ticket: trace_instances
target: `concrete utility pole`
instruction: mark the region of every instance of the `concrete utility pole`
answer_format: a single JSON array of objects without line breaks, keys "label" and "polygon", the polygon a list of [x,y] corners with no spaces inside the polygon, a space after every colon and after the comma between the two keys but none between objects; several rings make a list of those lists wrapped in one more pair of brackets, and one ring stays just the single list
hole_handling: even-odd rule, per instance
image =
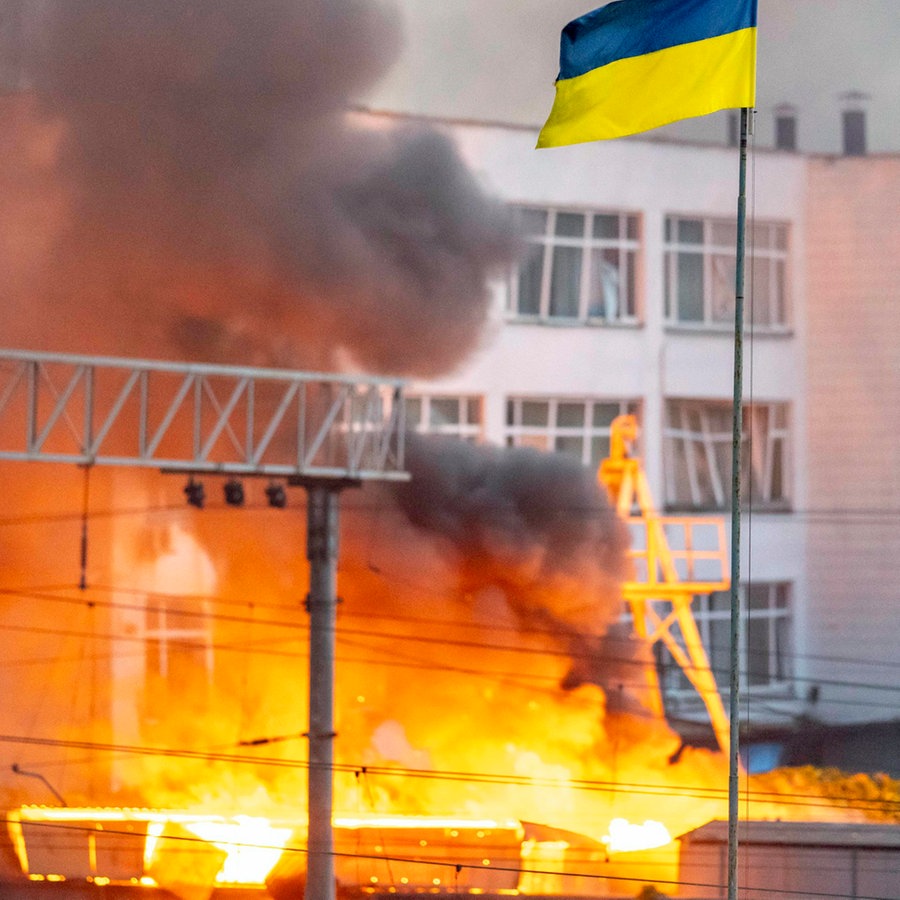
[{"label": "concrete utility pole", "polygon": [[310,619],[309,657],[308,852],[305,900],[334,900],[336,889],[332,819],[333,797],[334,715],[334,688],[337,597],[336,582],[339,536],[338,495],[342,488],[360,483],[347,479],[331,481],[308,481],[292,480],[292,484],[303,483],[307,491],[307,555],[310,565],[310,589],[306,604]]}]

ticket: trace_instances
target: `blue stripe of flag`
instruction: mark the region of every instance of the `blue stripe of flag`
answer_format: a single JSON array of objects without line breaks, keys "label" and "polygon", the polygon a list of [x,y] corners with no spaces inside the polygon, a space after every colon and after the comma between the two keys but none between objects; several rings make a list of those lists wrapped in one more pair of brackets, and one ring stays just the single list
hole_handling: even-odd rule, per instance
[{"label": "blue stripe of flag", "polygon": [[639,56],[680,45],[720,36],[757,25],[757,0],[616,0],[569,23],[562,32],[559,79],[573,78],[617,60]]}]

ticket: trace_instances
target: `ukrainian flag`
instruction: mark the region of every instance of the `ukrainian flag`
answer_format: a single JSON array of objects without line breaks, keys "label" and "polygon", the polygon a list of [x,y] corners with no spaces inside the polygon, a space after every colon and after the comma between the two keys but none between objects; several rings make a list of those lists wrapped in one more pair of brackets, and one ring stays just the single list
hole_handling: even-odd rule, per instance
[{"label": "ukrainian flag", "polygon": [[641,132],[681,119],[708,114],[719,109],[754,106],[757,27],[757,0],[616,0],[569,23],[562,32],[559,73],[554,104],[537,142],[540,148],[614,138]]}]

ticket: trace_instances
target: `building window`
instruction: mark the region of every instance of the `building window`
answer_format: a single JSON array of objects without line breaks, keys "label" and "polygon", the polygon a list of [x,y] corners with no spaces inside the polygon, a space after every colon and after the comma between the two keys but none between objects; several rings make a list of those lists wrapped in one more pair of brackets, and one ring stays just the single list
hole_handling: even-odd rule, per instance
[{"label": "building window", "polygon": [[639,402],[635,400],[621,400],[534,398],[509,398],[507,402],[506,446],[528,446],[542,451],[564,453],[574,456],[587,466],[596,467],[609,453],[610,425],[617,416],[628,413],[638,414]]},{"label": "building window", "polygon": [[482,398],[477,396],[428,395],[408,395],[404,397],[406,421],[409,430],[423,433],[447,435],[471,442],[477,442],[482,438],[483,427]]},{"label": "building window", "polygon": [[148,597],[145,613],[145,670],[147,679],[153,684],[158,679],[175,686],[182,686],[192,680],[208,681],[212,677],[213,665],[213,652],[211,631],[205,603],[194,598],[186,599],[167,597]]},{"label": "building window", "polygon": [[637,215],[614,212],[592,212],[539,208],[519,208],[515,212],[526,247],[523,257],[511,275],[510,314],[517,318],[537,321],[634,323],[638,320],[636,274],[639,243],[639,221]]},{"label": "building window", "polygon": [[[741,681],[752,689],[785,692],[792,683],[792,618],[790,585],[785,582],[741,584],[739,592],[743,625],[741,638],[740,659]],[[693,612],[720,692],[728,693],[730,680],[730,592],[722,591],[694,597]],[[684,674],[661,643],[659,662],[663,689],[667,695],[687,695],[693,690]],[[672,626],[673,634],[678,638],[677,624]]]},{"label": "building window", "polygon": [[[703,510],[719,510],[729,508],[731,492],[732,405],[728,402],[718,401],[671,399],[666,402],[665,453],[665,495],[667,507],[674,509]],[[784,403],[751,403],[743,405],[742,432],[742,502],[759,508],[784,509],[789,507],[790,489],[788,475],[789,441],[788,405]]]},{"label": "building window", "polygon": [[[737,224],[732,220],[676,217],[665,219],[665,289],[666,319],[671,325],[732,326],[734,319]],[[745,278],[748,313],[753,326],[761,330],[784,330],[788,323],[786,291],[787,228],[785,224],[758,222],[747,228],[747,264]]]},{"label": "building window", "polygon": [[202,688],[212,682],[214,664],[213,627],[209,597],[215,594],[217,579],[213,563],[194,535],[173,523],[162,532],[153,534],[153,559],[142,574],[147,589],[143,613],[145,716],[155,722],[166,716],[171,699],[183,695],[187,687]]}]

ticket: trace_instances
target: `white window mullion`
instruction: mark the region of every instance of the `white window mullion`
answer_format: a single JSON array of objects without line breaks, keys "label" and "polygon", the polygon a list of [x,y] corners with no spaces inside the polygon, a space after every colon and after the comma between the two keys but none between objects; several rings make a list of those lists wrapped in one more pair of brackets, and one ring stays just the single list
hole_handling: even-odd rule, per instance
[{"label": "white window mullion", "polygon": [[665,318],[667,323],[677,322],[678,318],[678,305],[677,300],[678,296],[677,271],[677,266],[674,265],[674,261],[677,257],[676,252],[671,250],[664,253],[664,263],[666,270],[664,273],[664,285],[668,286],[664,302],[665,304]]},{"label": "white window mullion", "polygon": [[769,413],[769,426],[764,436],[765,444],[765,458],[760,462],[763,467],[764,479],[762,499],[766,501],[772,501],[773,495],[774,470],[777,451],[777,444],[773,424],[774,414],[774,409]]},{"label": "white window mullion", "polygon": [[583,217],[582,249],[579,290],[578,317],[580,321],[586,321],[588,317],[591,267],[594,246],[590,238],[593,220],[593,215],[587,212]]},{"label": "white window mullion", "polygon": [[708,324],[713,321],[713,302],[711,286],[713,273],[711,255],[709,249],[709,244],[711,225],[710,221],[704,220],[702,224],[702,244],[694,251],[701,253],[702,261],[702,282],[701,289],[703,296],[703,324]]},{"label": "white window mullion", "polygon": [[508,296],[506,298],[506,310],[508,315],[516,316],[520,314],[519,306],[520,304],[520,268],[516,265],[510,265],[509,288]]},{"label": "white window mullion", "polygon": [[778,670],[778,659],[777,628],[780,616],[780,612],[777,608],[774,595],[775,585],[769,585],[767,598],[768,622],[768,642],[769,652],[767,661],[768,667],[768,679],[770,683],[776,682]]},{"label": "white window mullion", "polygon": [[547,318],[550,314],[550,300],[552,267],[553,263],[554,242],[553,237],[555,233],[556,210],[549,210],[547,217],[547,228],[543,251],[543,261],[541,275],[540,308],[540,317]]}]

